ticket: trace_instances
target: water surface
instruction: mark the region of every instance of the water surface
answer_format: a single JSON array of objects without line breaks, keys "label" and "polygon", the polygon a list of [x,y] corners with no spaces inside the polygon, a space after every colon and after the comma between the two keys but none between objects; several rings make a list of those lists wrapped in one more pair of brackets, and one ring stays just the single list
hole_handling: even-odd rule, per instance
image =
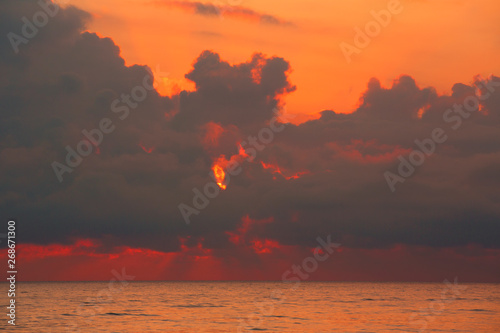
[{"label": "water surface", "polygon": [[279,282],[131,282],[126,284],[103,282],[76,282],[50,283],[18,283],[16,328],[6,324],[5,313],[0,329],[15,332],[173,332],[298,332],[302,333],[357,332],[500,332],[500,284],[460,284],[456,287],[445,283],[371,283],[305,282],[296,286]]}]

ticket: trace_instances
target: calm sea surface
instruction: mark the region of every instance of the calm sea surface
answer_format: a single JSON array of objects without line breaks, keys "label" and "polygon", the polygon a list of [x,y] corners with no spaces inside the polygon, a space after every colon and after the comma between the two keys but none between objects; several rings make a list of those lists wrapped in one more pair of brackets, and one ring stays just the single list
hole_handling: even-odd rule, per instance
[{"label": "calm sea surface", "polygon": [[96,282],[79,283],[17,283],[16,326],[7,325],[6,302],[2,297],[2,322],[0,329],[12,332],[232,332],[302,332],[306,333],[343,332],[500,332],[500,285],[496,284],[412,283],[344,283],[302,282],[293,290],[294,285],[277,282],[131,282],[127,284]]}]

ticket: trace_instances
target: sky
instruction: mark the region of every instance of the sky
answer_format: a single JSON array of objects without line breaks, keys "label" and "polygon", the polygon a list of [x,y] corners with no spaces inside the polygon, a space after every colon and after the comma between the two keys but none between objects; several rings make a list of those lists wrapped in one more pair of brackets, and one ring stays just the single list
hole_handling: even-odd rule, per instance
[{"label": "sky", "polygon": [[[0,0],[0,209],[4,222],[16,220],[21,281],[69,281],[108,280],[123,269],[138,280],[282,280],[285,273],[332,248],[320,244],[339,244],[332,255],[307,274],[294,273],[307,280],[357,281],[441,281],[458,277],[461,281],[500,282],[500,197],[498,192],[500,159],[500,90],[498,1],[304,1],[221,0],[212,2],[139,0],[127,1],[60,1],[42,8],[35,0]],[[1,256],[7,258],[4,241]]]},{"label": "sky", "polygon": [[[285,99],[290,113],[314,115],[322,110],[330,109],[347,114],[355,110],[369,78],[376,77],[386,86],[402,74],[412,75],[422,86],[433,86],[441,93],[451,93],[451,88],[455,82],[469,83],[474,75],[486,76],[499,72],[500,66],[493,55],[500,50],[500,27],[497,23],[500,4],[494,1],[441,0],[433,1],[416,0],[400,2],[401,12],[391,16],[390,21],[360,54],[353,54],[351,63],[347,62],[340,48],[342,42],[354,45],[355,27],[363,28],[374,19],[372,12],[387,10],[390,1],[372,1],[362,0],[346,1],[302,0],[280,1],[250,0],[222,0],[202,3],[217,6],[223,15],[199,14],[189,6],[187,1],[116,1],[80,0],[77,5],[95,15],[88,27],[103,36],[111,36],[121,48],[122,55],[128,64],[141,64],[157,66],[169,74],[171,83],[161,90],[168,93],[176,84],[181,88],[191,88],[192,84],[184,78],[196,57],[204,50],[215,50],[231,63],[245,62],[254,52],[283,57],[292,64],[291,81],[300,88]],[[232,3],[261,15],[270,15],[283,24],[257,24],[261,18],[238,15]]]}]

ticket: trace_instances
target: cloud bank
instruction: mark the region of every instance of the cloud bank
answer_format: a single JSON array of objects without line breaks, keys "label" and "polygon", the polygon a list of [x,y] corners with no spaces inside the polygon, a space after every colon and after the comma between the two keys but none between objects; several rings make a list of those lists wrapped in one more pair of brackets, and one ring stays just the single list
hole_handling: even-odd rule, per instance
[{"label": "cloud bank", "polygon": [[[210,174],[213,165],[221,156],[228,160],[239,154],[242,141],[270,124],[275,108],[283,108],[286,95],[297,89],[289,80],[290,64],[283,58],[255,54],[245,63],[230,64],[214,51],[205,51],[195,61],[186,78],[195,83],[195,91],[184,91],[172,96],[161,96],[153,89],[134,107],[124,101],[151,71],[145,66],[126,66],[114,41],[84,30],[90,14],[71,6],[60,10],[27,44],[20,44],[16,55],[7,33],[22,34],[23,16],[30,18],[41,8],[36,2],[3,0],[0,21],[0,131],[0,208],[5,218],[18,220],[19,241],[37,246],[52,244],[70,245],[83,239],[91,239],[97,246],[96,253],[115,253],[122,248],[138,248],[157,253],[195,253],[226,262],[259,262],[260,255],[271,252],[279,257],[280,250],[313,247],[319,235],[332,235],[343,247],[359,251],[388,249],[398,246],[434,249],[475,247],[486,258],[500,247],[500,174],[500,78],[492,76],[488,85],[479,77],[452,86],[452,95],[440,95],[431,87],[420,87],[411,76],[404,75],[396,79],[390,87],[383,87],[377,79],[370,80],[355,112],[348,115],[325,109],[318,119],[299,124],[290,124],[250,162],[243,160],[241,174],[232,178],[227,188],[187,225],[178,209],[180,202],[191,203],[194,189],[212,181]],[[387,170],[396,172],[399,164],[398,156],[406,156],[417,147],[414,140],[426,139],[435,128],[442,128],[448,137],[413,175],[391,192],[383,175]],[[103,118],[110,119],[116,129],[59,183],[52,166],[53,161],[65,162],[68,146],[74,147],[85,138],[81,131],[97,128]],[[476,111],[463,116],[457,111],[449,112],[472,96],[483,96]],[[115,100],[128,109],[127,117],[112,107]]]}]

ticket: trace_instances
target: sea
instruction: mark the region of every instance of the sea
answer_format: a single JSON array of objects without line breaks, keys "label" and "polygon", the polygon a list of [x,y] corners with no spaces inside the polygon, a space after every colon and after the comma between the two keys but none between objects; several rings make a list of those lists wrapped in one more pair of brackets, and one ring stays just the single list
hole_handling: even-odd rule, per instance
[{"label": "sea", "polygon": [[99,282],[18,282],[16,288],[15,325],[8,324],[7,297],[3,298],[3,311],[0,330],[10,332],[35,332],[39,333],[64,332],[197,332],[215,333],[224,332],[298,332],[302,333],[353,332],[478,332],[491,333],[500,332],[500,284],[473,284],[447,280],[440,283],[297,282],[292,284],[280,282],[135,282],[121,281]]}]

